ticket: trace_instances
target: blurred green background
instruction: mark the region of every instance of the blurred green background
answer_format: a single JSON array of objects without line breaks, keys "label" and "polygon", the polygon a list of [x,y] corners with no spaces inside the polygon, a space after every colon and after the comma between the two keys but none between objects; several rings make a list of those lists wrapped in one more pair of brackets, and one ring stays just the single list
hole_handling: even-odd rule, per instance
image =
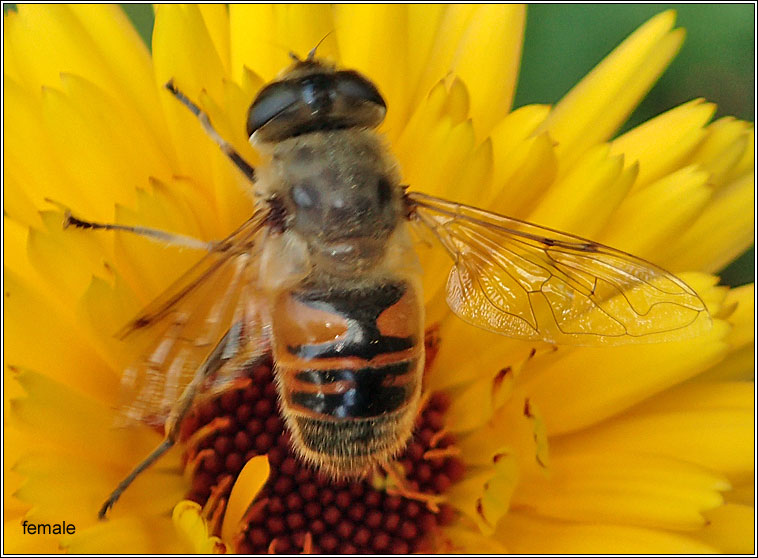
[{"label": "blurred green background", "polygon": [[[678,12],[677,26],[687,29],[687,37],[682,49],[671,65],[624,126],[626,130],[656,115],[693,98],[703,97],[718,104],[716,117],[731,115],[754,122],[755,110],[755,78],[754,41],[755,4],[745,4],[537,4],[529,6],[524,48],[515,106],[533,103],[555,103],[580,79],[629,34],[653,15],[672,8]],[[755,256],[753,247],[721,273],[723,283],[731,285],[740,285],[754,280]],[[149,46],[153,24],[152,6],[143,4],[122,5]]]}]

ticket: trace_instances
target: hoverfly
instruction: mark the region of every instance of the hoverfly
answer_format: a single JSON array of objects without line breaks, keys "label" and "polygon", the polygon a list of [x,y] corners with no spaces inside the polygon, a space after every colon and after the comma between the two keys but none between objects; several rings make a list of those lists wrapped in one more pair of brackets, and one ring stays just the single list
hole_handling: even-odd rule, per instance
[{"label": "hoverfly", "polygon": [[[447,280],[447,300],[454,313],[475,326],[515,338],[564,344],[601,345],[681,339],[700,334],[711,325],[705,304],[687,284],[659,267],[621,251],[565,233],[409,190],[402,185],[395,161],[375,131],[388,109],[375,84],[354,70],[341,70],[315,56],[313,51],[260,91],[248,110],[247,131],[251,141],[269,162],[255,170],[214,129],[207,115],[169,82],[166,88],[198,117],[203,127],[254,186],[258,206],[253,215],[226,239],[208,246],[208,254],[125,327],[124,336],[146,332],[152,340],[140,360],[124,372],[124,383],[133,395],[125,417],[164,426],[165,440],[118,485],[98,513],[102,519],[132,481],[176,442],[180,422],[200,396],[221,390],[264,354],[272,353],[281,408],[296,451],[303,460],[336,477],[357,478],[396,456],[409,440],[419,405],[424,357],[424,309],[417,260],[409,230],[413,226],[428,229],[454,261]],[[84,228],[120,229],[171,242],[197,246],[185,238],[150,229],[93,223],[68,215],[66,224]]]}]

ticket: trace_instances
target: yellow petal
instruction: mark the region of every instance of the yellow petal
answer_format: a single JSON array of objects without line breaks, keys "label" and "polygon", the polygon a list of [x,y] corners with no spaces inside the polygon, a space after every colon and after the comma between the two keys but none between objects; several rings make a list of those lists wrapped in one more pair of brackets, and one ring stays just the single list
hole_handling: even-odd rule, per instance
[{"label": "yellow petal", "polygon": [[181,542],[176,536],[169,516],[145,518],[135,514],[135,516],[121,519],[110,519],[106,522],[102,522],[83,532],[64,539],[63,546],[68,553],[77,554],[92,554],[115,553],[150,554],[156,553],[184,554],[192,551],[191,547]]},{"label": "yellow petal", "polygon": [[440,538],[442,539],[435,548],[435,552],[439,553],[470,554],[478,554],[503,555],[508,553],[507,547],[491,537],[483,535],[478,532],[466,527],[457,525],[445,528]]},{"label": "yellow petal", "polygon": [[[62,217],[60,213],[42,212],[41,216],[49,230],[45,231],[29,229],[27,248],[30,261],[40,275],[45,280],[46,288],[60,299],[65,301],[65,305],[70,309],[72,303],[82,295],[90,282],[92,275],[98,275],[102,277],[109,275],[107,268],[103,264],[103,249],[97,234],[88,233],[72,234],[75,230],[63,230]],[[76,261],[76,265],[70,264]]]},{"label": "yellow petal", "polygon": [[[465,461],[474,465],[489,465],[489,461],[496,462],[500,459],[506,458],[514,461],[517,466],[519,481],[522,477],[531,475],[536,476],[549,474],[549,454],[548,439],[543,416],[532,400],[523,398],[520,394],[515,394],[509,403],[497,409],[489,421],[471,432],[457,434]],[[453,428],[452,420],[448,425]]]},{"label": "yellow petal", "polygon": [[738,382],[715,382],[711,383],[691,382],[666,392],[636,408],[637,412],[662,412],[705,409],[743,409],[753,400],[748,395],[749,385]]},{"label": "yellow petal", "polygon": [[[449,88],[442,81],[434,87],[425,101],[419,105],[413,116],[396,142],[394,150],[402,169],[403,180],[415,189],[422,189],[427,192],[442,195],[448,185],[447,176],[438,172],[432,172],[436,167],[429,168],[429,159],[437,154],[436,162],[445,161],[444,157],[454,157],[454,164],[446,170],[458,169],[462,157],[449,149],[449,137],[455,129],[459,133],[468,129],[469,140],[466,153],[473,147],[473,133],[464,122],[468,104],[468,94],[464,84],[458,80],[453,80]],[[440,184],[440,176],[444,177],[444,182]]]},{"label": "yellow petal", "polygon": [[720,390],[715,390],[712,383],[703,382],[675,388],[629,412],[584,431],[551,440],[551,448],[558,453],[564,448],[579,452],[602,448],[605,452],[626,451],[641,452],[671,457],[700,465],[711,470],[723,472],[732,478],[753,471],[754,442],[753,387],[749,382],[735,382]]},{"label": "yellow petal", "polygon": [[673,11],[667,11],[654,17],[637,30],[609,55],[560,101],[539,131],[549,130],[552,136],[558,143],[559,156],[566,167],[570,166],[576,158],[593,145],[608,139],[623,122],[673,58],[681,45],[685,34],[680,30],[670,31],[674,24],[675,15]]},{"label": "yellow petal", "polygon": [[4,183],[4,194],[3,198],[4,206],[4,219],[6,222],[13,221],[15,226],[23,225],[32,226],[40,226],[39,215],[35,206],[24,186],[25,182],[23,178],[17,178],[21,174],[18,169],[12,170],[6,168],[3,179]]},{"label": "yellow petal", "polygon": [[665,266],[666,262],[661,255],[662,247],[678,236],[684,228],[694,221],[710,199],[712,191],[707,185],[708,173],[699,170],[694,166],[689,166],[665,177],[642,189],[634,189],[631,194],[624,199],[599,237],[606,244]]},{"label": "yellow petal", "polygon": [[737,120],[732,117],[723,117],[707,127],[705,138],[690,156],[690,161],[697,163],[705,170],[711,174],[711,181],[716,184],[721,185],[726,177],[732,173],[743,158],[745,150],[749,143],[749,138],[751,127],[749,123]]},{"label": "yellow petal", "polygon": [[[27,479],[13,468],[24,453],[30,450],[29,438],[17,429],[12,426],[12,419],[9,412],[10,406],[7,402],[22,395],[21,388],[15,381],[11,370],[6,368],[3,383],[5,390],[4,396],[6,404],[5,409],[3,437],[3,450],[4,454],[3,473],[4,477],[3,488],[4,503],[3,508],[5,521],[9,522],[16,519],[22,519],[29,510],[31,506],[17,498],[17,492]],[[5,533],[10,534],[10,530]]]},{"label": "yellow petal", "polygon": [[226,547],[219,537],[210,536],[208,532],[208,526],[201,514],[202,509],[199,504],[185,500],[176,505],[172,514],[172,518],[174,525],[179,532],[186,540],[192,552],[202,554],[225,553]]},{"label": "yellow petal", "polygon": [[485,137],[493,125],[508,113],[512,104],[519,67],[526,13],[525,6],[490,4],[478,8],[469,21],[467,30],[458,48],[451,70],[466,83],[471,95],[471,116],[478,139]]},{"label": "yellow petal", "polygon": [[535,401],[544,412],[548,430],[552,435],[568,432],[599,422],[665,389],[697,375],[722,358],[726,350],[723,339],[729,329],[724,322],[715,322],[710,332],[700,337],[686,341],[645,345],[644,352],[637,346],[574,350],[545,370],[525,375],[518,392]]},{"label": "yellow petal", "polygon": [[[407,26],[410,40],[409,44],[408,61],[409,108],[419,105],[439,79],[444,76],[444,72],[438,75],[429,73],[430,65],[439,64],[439,60],[432,50],[440,44],[440,29],[446,19],[448,11],[455,10],[453,6],[437,4],[409,4],[407,8]],[[426,82],[420,81],[426,75]],[[436,75],[436,80],[431,76]]]},{"label": "yellow petal", "polygon": [[736,288],[730,289],[724,303],[725,306],[736,305],[734,312],[728,318],[729,323],[733,324],[733,330],[728,334],[727,340],[732,348],[736,348],[750,345],[754,342],[755,296],[754,283]]},{"label": "yellow petal", "polygon": [[455,404],[448,410],[447,417],[453,431],[468,431],[480,427],[491,419],[494,410],[492,400],[492,381],[488,378],[479,378],[471,382],[455,393]]},{"label": "yellow petal", "polygon": [[507,513],[510,505],[510,498],[517,481],[518,473],[516,459],[511,455],[501,455],[489,468],[469,471],[465,479],[453,485],[446,495],[448,502],[474,522],[484,534],[492,533],[499,520]]},{"label": "yellow petal", "polygon": [[[17,492],[18,497],[34,506],[26,516],[32,522],[55,522],[64,517],[75,523],[81,535],[99,523],[97,513],[107,496],[128,471],[122,472],[120,478],[112,471],[107,471],[103,464],[81,455],[75,449],[67,450],[47,449],[23,458],[16,465],[16,470],[28,478]],[[146,517],[165,516],[188,488],[178,470],[179,456],[169,456],[153,469],[143,473],[125,493],[113,510],[109,514],[109,518],[115,520],[132,516]]]},{"label": "yellow petal", "polygon": [[[53,442],[58,446],[78,452],[82,455],[104,461],[123,461],[125,468],[134,457],[134,450],[149,449],[153,442],[161,439],[154,433],[145,437],[145,432],[138,430],[117,432],[112,429],[114,413],[110,407],[116,399],[118,388],[115,381],[111,380],[111,391],[117,393],[110,396],[111,402],[106,402],[83,395],[41,374],[26,370],[18,374],[18,381],[27,393],[25,397],[11,402],[15,426],[25,432],[45,432],[44,438]],[[128,448],[130,439],[132,446]]]},{"label": "yellow petal", "polygon": [[[160,121],[159,108],[151,74],[151,65],[147,49],[121,9],[116,6],[94,5],[70,6],[37,6],[21,5],[13,28],[15,32],[10,41],[23,72],[23,81],[33,94],[38,94],[42,85],[54,86],[59,83],[59,76],[64,73],[79,75],[103,88],[115,97],[129,98],[127,103],[147,126]],[[154,128],[160,142],[165,138],[159,128]]]},{"label": "yellow petal", "polygon": [[[519,370],[523,363],[534,356],[534,344],[508,338],[476,328],[464,322],[455,315],[450,315],[441,324],[439,335],[443,342],[440,346],[435,361],[438,365],[429,379],[429,389],[438,390],[469,383],[477,379],[484,379],[491,384],[495,376],[502,370],[509,367],[515,371]],[[466,347],[467,351],[461,351],[460,347]]]},{"label": "yellow petal", "polygon": [[732,352],[723,360],[709,370],[705,372],[697,378],[700,381],[753,381],[755,377],[755,353],[752,343],[751,345],[742,347]]},{"label": "yellow petal", "polygon": [[[218,208],[219,218],[212,233],[214,238],[222,237],[251,216],[254,210],[253,197],[254,184],[237,169],[226,156],[222,155],[221,150],[216,147],[212,160],[215,179],[215,203]],[[247,163],[254,167],[258,166],[261,161],[260,154],[251,146],[246,130],[246,117],[252,97],[233,82],[225,81],[223,104],[219,105],[205,93],[201,93],[199,101],[209,114],[214,126],[225,140],[232,144]],[[203,205],[193,203],[191,207],[197,213],[200,224],[208,221],[207,215],[202,212]],[[186,186],[177,190],[182,193],[188,190]]]},{"label": "yellow petal", "polygon": [[[105,77],[113,80],[114,90],[102,85],[117,98],[125,99],[124,106],[138,115],[142,121],[139,126],[144,126],[154,134],[158,144],[164,144],[168,137],[163,126],[153,78],[152,63],[148,49],[122,10],[114,5],[71,5],[70,9],[86,31],[86,37],[92,40],[84,42],[82,35],[72,32],[70,28],[63,28],[68,41],[79,43],[80,47],[91,49],[91,53],[107,63],[106,70],[96,76],[101,80]],[[58,54],[57,71],[62,73],[68,72],[62,54]],[[101,82],[83,73],[83,77],[99,86]],[[80,74],[74,70],[72,74]]]},{"label": "yellow petal", "polygon": [[717,549],[690,537],[661,530],[606,524],[584,524],[537,518],[522,512],[512,512],[501,522],[496,534],[498,540],[508,541],[509,552],[528,554],[666,554],[692,554],[715,553]]},{"label": "yellow petal", "polygon": [[220,4],[200,4],[198,7],[219,58],[224,66],[226,75],[231,75],[230,68],[230,25],[228,7]]},{"label": "yellow petal", "polygon": [[[205,240],[224,238],[231,227],[227,224],[207,223],[199,218],[204,196],[192,192],[191,184],[178,180],[169,185],[153,181],[154,189],[149,193],[141,189],[136,192],[136,210],[117,205],[115,222],[130,225],[149,226]],[[203,251],[166,244],[125,232],[102,233],[113,239],[118,273],[123,276],[133,291],[139,295],[142,304],[149,302],[173,280],[188,269],[204,255]],[[206,207],[205,216],[211,215],[211,209]],[[87,230],[84,234],[93,234]],[[139,309],[133,308],[132,313]]]},{"label": "yellow petal", "polygon": [[176,160],[174,174],[192,177],[197,187],[209,189],[214,182],[213,165],[207,163],[221,156],[219,148],[202,129],[195,116],[162,86],[173,79],[177,87],[192,100],[198,99],[201,90],[206,90],[215,99],[223,99],[223,66],[197,6],[164,5],[157,8],[153,36],[153,58],[156,80],[160,90],[160,100],[170,132],[170,144],[174,150]]},{"label": "yellow petal", "polygon": [[[416,146],[415,150],[406,153],[401,162],[403,169],[403,179],[413,186],[413,189],[448,198],[460,197],[463,192],[455,178],[474,150],[474,133],[470,122],[455,124],[448,118],[443,118],[428,130],[428,134],[424,142]],[[468,195],[476,195],[476,191]]]},{"label": "yellow petal", "polygon": [[7,82],[9,78],[17,82],[21,82],[22,78],[22,71],[17,65],[17,58],[13,50],[13,46],[10,38],[17,33],[16,28],[18,25],[18,12],[14,9],[3,10],[3,66],[4,78]]},{"label": "yellow petal", "polygon": [[[79,302],[77,315],[79,323],[83,326],[92,340],[93,350],[108,364],[110,369],[121,372],[129,365],[133,363],[133,349],[114,334],[119,331],[134,317],[135,309],[139,307],[136,296],[119,275],[115,274],[112,282],[93,277]],[[103,313],[103,308],[108,308],[107,312]]]},{"label": "yellow petal", "polygon": [[122,170],[127,162],[119,158],[119,154],[111,150],[110,139],[111,135],[106,127],[101,125],[102,121],[86,109],[86,105],[56,90],[46,89],[43,93],[43,114],[45,118],[45,128],[49,131],[52,147],[61,159],[64,175],[71,180],[80,196],[56,199],[56,192],[43,187],[42,194],[64,203],[81,214],[86,208],[79,210],[80,204],[75,202],[77,197],[87,197],[93,210],[87,209],[85,214],[91,219],[107,221],[112,217],[113,202],[133,204],[135,186],[146,183],[147,175],[140,173],[140,178]]},{"label": "yellow petal", "polygon": [[378,85],[388,107],[387,115],[383,127],[389,137],[394,139],[400,133],[407,119],[409,92],[409,85],[407,80],[409,43],[407,11],[405,6],[397,5],[348,5],[342,4],[335,7],[334,21],[342,62],[345,67],[356,69]]},{"label": "yellow petal", "polygon": [[602,522],[670,529],[692,529],[702,527],[707,522],[701,513],[721,505],[724,497],[718,492],[730,488],[726,480],[699,467],[673,459],[626,452],[609,452],[601,453],[569,453],[553,451],[549,471],[549,478],[544,475],[534,475],[521,481],[513,496],[512,508],[527,507],[539,515],[570,521]]},{"label": "yellow petal", "polygon": [[6,78],[4,86],[5,102],[15,110],[4,111],[4,133],[9,137],[13,137],[14,141],[6,143],[4,148],[5,162],[4,171],[8,176],[7,188],[23,190],[18,193],[11,193],[11,197],[24,196],[36,208],[50,208],[43,198],[48,197],[61,201],[65,200],[73,209],[86,210],[92,213],[94,209],[89,195],[84,195],[68,174],[47,128],[48,123],[45,119],[41,99],[30,95],[25,89]]},{"label": "yellow petal", "polygon": [[243,74],[243,67],[248,67],[268,82],[293,62],[288,53],[293,52],[303,59],[323,38],[316,55],[336,62],[339,58],[336,35],[341,29],[335,25],[332,14],[334,8],[325,4],[297,5],[258,5],[232,4],[229,8],[230,45],[233,76],[239,83]]},{"label": "yellow petal", "polygon": [[700,99],[696,99],[666,112],[642,124],[611,142],[611,154],[623,154],[628,165],[638,161],[640,170],[638,179],[635,184],[635,189],[642,188],[674,171],[682,165],[705,135],[704,128],[717,107]]},{"label": "yellow petal", "polygon": [[[92,351],[90,343],[70,313],[62,314],[55,303],[39,293],[31,291],[26,283],[6,269],[4,291],[5,319],[13,323],[14,327],[6,329],[4,337],[6,348],[5,358],[9,365],[46,371],[52,377],[85,393],[111,400],[117,389],[116,373]],[[45,341],[45,350],[39,350],[41,340]]]},{"label": "yellow petal", "polygon": [[692,226],[671,243],[663,256],[670,271],[697,270],[716,273],[748,248],[754,240],[753,231],[755,199],[754,193],[754,176],[750,174],[720,189]]},{"label": "yellow petal", "polygon": [[[160,436],[152,429],[113,430],[114,414],[113,405],[82,395],[42,375],[26,371],[17,377],[28,395],[12,402],[12,425],[29,438],[25,453],[14,465],[16,472],[28,478],[17,491],[18,498],[34,506],[26,517],[36,521],[59,521],[61,517],[70,518],[84,534],[85,529],[98,523],[96,514],[106,497],[141,458],[154,449],[160,441]],[[111,518],[135,516],[143,517],[166,513],[188,488],[179,471],[179,455],[176,450],[163,455],[161,461],[143,473],[124,494],[110,514]]]},{"label": "yellow petal", "polygon": [[755,509],[751,506],[735,504],[725,504],[725,505],[705,513],[708,523],[704,529],[697,533],[696,537],[705,543],[719,549],[723,554],[745,554],[749,555],[755,553],[754,535],[755,531]]},{"label": "yellow petal", "polygon": [[542,123],[549,113],[549,107],[541,105],[529,105],[518,109],[506,116],[491,132],[491,138],[493,145],[493,185],[500,190],[491,205],[491,209],[516,217],[524,218],[542,193],[552,182],[555,176],[557,164],[553,149],[553,141],[546,133],[534,135],[534,130]]},{"label": "yellow petal", "polygon": [[[66,6],[57,7],[21,5],[11,30],[16,34],[10,38],[16,59],[20,61],[19,65],[24,71],[24,79],[26,86],[38,93],[40,85],[57,85],[61,71],[101,80],[110,77],[104,66],[105,60],[99,56],[99,49],[85,30],[71,8]],[[138,48],[132,48],[130,55],[141,50]],[[144,46],[141,46],[142,55],[146,54]],[[135,35],[134,29],[127,25]],[[112,12],[121,11],[114,8]],[[39,40],[44,36],[47,40]]]},{"label": "yellow petal", "polygon": [[466,162],[452,179],[460,185],[461,193],[458,197],[458,201],[472,205],[479,203],[489,207],[489,201],[493,195],[492,180],[493,157],[491,141],[486,140],[477,147],[473,151]]},{"label": "yellow petal", "polygon": [[403,172],[403,180],[411,185],[414,190],[421,190],[466,203],[483,203],[491,194],[491,179],[493,159],[491,142],[486,141],[475,147],[473,127],[471,121],[464,118],[468,110],[468,92],[460,80],[453,80],[448,89],[441,83],[431,92],[426,103],[420,106],[398,140],[397,152]]},{"label": "yellow petal", "polygon": [[609,150],[605,144],[587,151],[579,160],[572,170],[548,189],[536,208],[527,219],[534,223],[586,237],[593,238],[606,223],[633,183],[637,172],[636,165],[624,169],[623,158],[618,156],[608,156]]},{"label": "yellow petal", "polygon": [[198,6],[161,5],[156,11],[153,41],[153,61],[158,84],[161,88],[169,79],[174,78],[187,94],[196,96],[202,88],[206,88],[213,97],[220,97],[221,80],[223,76],[223,65]]},{"label": "yellow petal", "polygon": [[[75,75],[65,74],[60,76],[64,93],[78,113],[81,124],[94,138],[88,143],[89,151],[94,151],[94,155],[114,168],[109,189],[93,183],[89,188],[98,188],[113,192],[117,186],[125,187],[129,192],[138,186],[144,186],[150,176],[171,176],[172,172],[170,155],[171,151],[155,133],[155,129],[160,126],[162,135],[167,134],[162,121],[146,124],[136,117],[134,107],[125,103],[123,98],[112,97],[95,84]],[[124,198],[114,193],[113,198],[119,200]],[[124,125],[125,121],[131,122],[129,126]]]},{"label": "yellow petal", "polygon": [[732,490],[725,494],[727,503],[731,503],[745,505],[753,505],[755,501],[755,485],[753,475],[745,475],[743,478],[735,482]]},{"label": "yellow petal", "polygon": [[60,553],[61,549],[60,543],[57,536],[37,535],[32,535],[23,532],[22,519],[18,518],[9,519],[6,514],[6,520],[3,527],[4,531],[4,552],[16,554],[51,554]]},{"label": "yellow petal", "polygon": [[723,183],[729,183],[746,174],[753,174],[754,172],[755,140],[753,127],[752,126],[745,134],[745,148],[741,158],[734,167],[723,179]]},{"label": "yellow petal", "polygon": [[711,369],[698,377],[698,381],[727,381],[732,380],[753,381],[755,376],[754,340],[755,322],[754,291],[754,284],[750,284],[730,290],[723,305],[734,310],[726,320],[733,326],[727,337],[731,352],[727,357]]},{"label": "yellow petal", "polygon": [[[502,185],[501,190],[497,192],[494,200],[487,207],[496,212],[522,219],[526,219],[540,201],[542,195],[552,186],[557,173],[558,163],[554,149],[554,145],[547,132],[526,140],[508,155],[508,163],[500,165]],[[501,185],[497,177],[492,180],[495,188]]]},{"label": "yellow petal", "polygon": [[437,84],[441,80],[450,74],[452,65],[462,39],[468,28],[469,22],[481,7],[471,4],[460,4],[439,7],[428,5],[422,5],[414,7],[409,6],[409,31],[419,26],[418,19],[424,19],[428,28],[425,35],[428,41],[430,35],[434,34],[432,46],[428,48],[428,43],[421,42],[419,54],[429,48],[428,55],[421,65],[416,53],[411,51],[409,55],[409,67],[415,69],[421,67],[422,73],[417,85],[411,90],[417,93],[412,99],[417,106]]},{"label": "yellow petal", "polygon": [[270,469],[267,456],[258,456],[249,460],[239,474],[230,494],[222,526],[222,537],[227,543],[231,543],[235,534],[239,532],[241,526],[240,523],[245,513],[268,479]]},{"label": "yellow petal", "polygon": [[3,229],[4,269],[13,272],[16,276],[27,277],[31,288],[36,291],[42,290],[45,284],[36,274],[34,269],[28,259],[27,247],[27,243],[29,228],[6,216],[3,221]]}]

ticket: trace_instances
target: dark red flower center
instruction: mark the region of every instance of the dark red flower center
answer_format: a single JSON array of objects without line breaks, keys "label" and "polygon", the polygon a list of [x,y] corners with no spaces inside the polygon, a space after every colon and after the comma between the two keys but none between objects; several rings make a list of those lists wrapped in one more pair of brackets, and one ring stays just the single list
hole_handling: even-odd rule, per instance
[{"label": "dark red flower center", "polygon": [[249,382],[197,407],[183,423],[182,438],[187,445],[186,462],[192,476],[192,487],[187,497],[205,506],[212,528],[218,529],[226,500],[234,481],[246,462],[257,455],[267,455],[271,468],[269,479],[246,514],[246,524],[233,543],[238,553],[295,553],[304,551],[343,554],[420,552],[440,526],[453,521],[454,511],[438,497],[464,476],[463,462],[457,458],[453,438],[444,431],[444,418],[449,402],[446,396],[437,393],[428,398],[418,418],[413,438],[397,462],[381,473],[358,482],[336,481],[301,463],[290,446],[289,436],[280,417],[271,364],[254,368]]}]

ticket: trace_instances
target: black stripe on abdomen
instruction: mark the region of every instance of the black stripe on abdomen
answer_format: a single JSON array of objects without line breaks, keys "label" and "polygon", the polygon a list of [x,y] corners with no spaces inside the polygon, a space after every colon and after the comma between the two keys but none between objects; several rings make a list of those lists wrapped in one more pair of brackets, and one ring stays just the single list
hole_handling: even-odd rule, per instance
[{"label": "black stripe on abdomen", "polygon": [[399,301],[407,291],[407,284],[401,280],[353,289],[332,289],[315,288],[296,291],[292,294],[299,302],[314,309],[326,312],[339,317],[347,322],[347,330],[340,338],[323,343],[306,344],[286,347],[289,353],[299,358],[309,360],[318,359],[355,357],[369,361],[379,355],[404,351],[414,347],[418,340],[414,336],[400,337],[382,334],[376,324],[380,315]]},{"label": "black stripe on abdomen", "polygon": [[[413,395],[416,381],[413,374],[405,378],[401,377],[416,369],[416,358],[382,366],[354,369],[305,370],[297,373],[296,378],[302,389],[293,389],[291,396],[292,404],[316,413],[337,418],[364,418],[375,417],[396,411],[405,405]],[[314,388],[306,390],[310,385]]]}]

